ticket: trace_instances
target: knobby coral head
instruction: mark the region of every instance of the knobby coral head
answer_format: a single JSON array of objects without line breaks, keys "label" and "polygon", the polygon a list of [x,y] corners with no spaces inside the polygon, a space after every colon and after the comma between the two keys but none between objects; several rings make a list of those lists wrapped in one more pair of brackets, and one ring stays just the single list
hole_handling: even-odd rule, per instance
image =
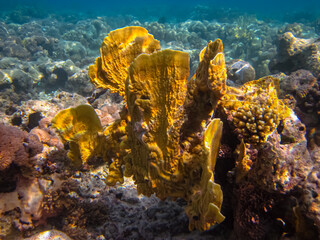
[{"label": "knobby coral head", "polygon": [[257,80],[248,82],[239,88],[228,87],[226,94],[222,98],[220,105],[227,115],[231,115],[232,122],[240,138],[244,140],[245,143],[261,144],[265,142],[272,132],[276,130],[281,121],[290,116],[292,112],[278,97],[278,92],[279,86],[278,79],[270,76],[268,76]]}]

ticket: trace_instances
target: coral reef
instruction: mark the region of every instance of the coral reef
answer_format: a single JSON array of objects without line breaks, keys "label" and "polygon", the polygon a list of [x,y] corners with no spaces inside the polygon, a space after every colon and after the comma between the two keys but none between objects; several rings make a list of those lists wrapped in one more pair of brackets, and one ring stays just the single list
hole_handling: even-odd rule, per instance
[{"label": "coral reef", "polygon": [[[178,50],[189,50],[192,76],[198,66],[198,55],[202,48],[209,40],[219,37],[223,40],[226,46],[225,53],[232,58],[240,58],[247,61],[255,68],[257,78],[269,74],[268,63],[276,55],[276,48],[272,43],[277,34],[279,26],[260,21],[250,16],[232,16],[233,22],[222,20],[224,22],[187,20],[183,22],[176,23],[164,22],[141,22],[132,18],[114,18],[102,17],[91,19],[81,19],[75,20],[73,16],[64,20],[55,16],[48,16],[47,18],[28,21],[18,21],[18,24],[4,21],[0,22],[0,34],[1,38],[0,47],[0,87],[1,95],[15,104],[31,99],[37,98],[37,92],[44,91],[48,93],[58,90],[75,92],[85,96],[90,96],[93,90],[92,84],[88,81],[87,70],[88,66],[96,57],[99,46],[106,33],[112,29],[128,25],[139,25],[144,27],[159,40],[167,48]],[[305,25],[300,24],[305,37],[315,37]]]},{"label": "coral reef", "polygon": [[[0,152],[3,165],[0,180],[0,239],[30,239],[46,238],[49,234],[68,239],[235,239],[318,239],[320,230],[319,211],[319,167],[320,157],[319,100],[318,21],[283,24],[272,20],[262,21],[250,15],[240,16],[230,10],[198,6],[195,10],[192,20],[170,19],[164,16],[157,21],[131,17],[90,17],[71,15],[51,15],[39,20],[34,9],[17,11],[0,20],[0,113],[2,138]],[[141,26],[119,29],[106,35],[109,30],[130,25]],[[102,48],[96,64],[87,69],[95,60],[102,42]],[[270,74],[269,68],[278,75],[263,77]],[[219,37],[223,40],[224,50],[220,40],[208,42]],[[189,231],[194,228],[207,231]],[[278,74],[279,70],[289,75]]]},{"label": "coral reef", "polygon": [[[106,179],[107,184],[112,185],[125,182],[123,176],[132,177],[137,185],[137,192],[149,196],[154,193],[161,199],[169,197],[187,199],[187,204],[185,210],[189,218],[189,229],[208,230],[212,224],[225,220],[220,211],[222,204],[222,192],[220,186],[214,182],[214,173],[222,131],[222,122],[217,119],[209,120],[213,110],[217,109],[216,115],[224,119],[233,133],[237,135],[239,143],[238,158],[235,169],[236,183],[244,189],[249,188],[248,183],[256,185],[252,192],[257,192],[257,198],[253,197],[251,201],[256,201],[264,195],[268,196],[268,200],[259,202],[257,207],[250,207],[250,212],[246,217],[251,219],[249,223],[234,224],[235,234],[239,237],[243,236],[246,228],[252,228],[249,238],[259,238],[268,234],[260,229],[269,224],[262,219],[272,217],[267,213],[265,217],[259,213],[260,208],[271,209],[280,203],[274,199],[273,194],[282,196],[296,188],[300,188],[310,171],[312,163],[304,136],[306,129],[290,109],[279,98],[279,78],[269,76],[253,81],[249,81],[238,88],[226,86],[227,70],[224,59],[222,41],[218,40],[209,43],[199,54],[199,65],[194,76],[187,82],[189,70],[188,55],[182,52],[170,50],[164,50],[137,56],[129,66],[123,64],[122,68],[128,68],[125,85],[123,82],[125,77],[121,75],[113,78],[116,82],[110,81],[109,69],[100,67],[99,58],[90,70],[91,79],[106,88],[111,84],[112,91],[124,96],[127,105],[120,113],[120,118],[104,129],[104,138],[91,138],[95,143],[81,145],[81,140],[69,138],[69,130],[73,135],[78,135],[77,124],[87,129],[91,128],[90,118],[98,118],[92,109],[85,115],[83,120],[77,120],[74,113],[70,121],[61,116],[78,110],[75,108],[64,110],[57,115],[53,122],[65,141],[77,143],[77,152],[86,151],[88,146],[93,148],[88,151],[90,157],[99,155],[109,163],[109,173]],[[246,209],[242,206],[244,200],[239,199],[235,216],[241,217]],[[96,123],[97,128],[91,134],[97,137],[102,135],[100,123]],[[122,31],[129,31],[129,27],[111,32],[111,36]],[[251,226],[261,219],[263,225]],[[80,137],[88,131],[78,130]],[[90,108],[84,105],[78,108]],[[86,160],[88,155],[82,154]]]}]

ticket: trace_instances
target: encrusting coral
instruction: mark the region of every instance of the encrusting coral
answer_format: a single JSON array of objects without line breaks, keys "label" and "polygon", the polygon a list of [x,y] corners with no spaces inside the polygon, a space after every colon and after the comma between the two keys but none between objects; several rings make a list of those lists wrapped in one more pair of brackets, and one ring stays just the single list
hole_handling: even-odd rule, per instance
[{"label": "encrusting coral", "polygon": [[[70,144],[69,158],[79,160],[78,165],[84,164],[92,157],[101,156],[109,165],[109,175],[106,180],[109,185],[124,182],[123,176],[132,177],[139,193],[149,196],[154,193],[161,199],[169,197],[173,199],[180,198],[187,200],[186,212],[189,218],[189,229],[207,230],[215,223],[221,223],[225,217],[220,213],[223,195],[220,185],[214,182],[215,165],[222,135],[222,120],[213,118],[217,109],[224,114],[243,141],[242,156],[246,156],[245,143],[251,143],[255,146],[264,143],[269,135],[275,131],[282,120],[290,116],[291,112],[277,96],[278,81],[276,78],[268,77],[246,83],[240,88],[226,87],[227,73],[221,39],[211,42],[200,52],[199,65],[195,75],[188,82],[189,70],[189,57],[187,53],[171,50],[160,50],[159,42],[142,27],[125,27],[111,32],[105,39],[101,47],[101,55],[89,70],[91,81],[98,87],[108,89],[124,97],[126,105],[120,112],[120,118],[103,130],[97,115],[91,107],[85,105],[61,111],[53,120],[53,124],[58,130],[62,139]],[[244,170],[239,180],[245,176],[250,167],[244,160],[242,164]]]}]

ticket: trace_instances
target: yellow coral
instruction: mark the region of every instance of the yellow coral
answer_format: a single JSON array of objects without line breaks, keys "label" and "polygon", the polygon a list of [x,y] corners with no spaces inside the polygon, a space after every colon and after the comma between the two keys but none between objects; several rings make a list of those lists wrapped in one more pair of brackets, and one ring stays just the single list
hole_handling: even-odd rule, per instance
[{"label": "yellow coral", "polygon": [[208,119],[212,113],[212,110],[216,108],[218,102],[225,93],[226,91],[226,85],[227,75],[224,54],[222,53],[223,49],[222,40],[218,39],[213,42],[210,41],[207,46],[200,52],[199,59],[199,64],[196,73],[188,83],[188,87],[187,94],[184,106],[186,113],[186,119],[183,125],[181,133],[182,134],[181,139],[185,146],[189,145],[190,139],[194,136],[196,132],[202,131],[201,125],[203,121]]},{"label": "yellow coral", "polygon": [[144,28],[137,26],[131,26],[111,31],[109,34],[104,40],[100,48],[101,57],[96,58],[95,64],[89,67],[89,76],[92,82],[96,87],[100,87],[105,89],[109,89],[113,92],[116,92],[123,96],[124,94],[125,81],[127,77],[127,69],[135,58],[142,53],[151,53],[160,49],[160,42],[154,39],[152,35]]},{"label": "yellow coral", "polygon": [[76,165],[79,166],[82,164],[86,163],[89,158],[101,154],[101,137],[98,133],[102,131],[102,127],[99,119],[93,108],[89,105],[80,105],[79,107],[66,109],[61,111],[56,115],[52,121],[53,126],[58,130],[60,136],[64,142],[68,142],[70,147],[70,151],[68,153],[68,157],[73,160]]},{"label": "yellow coral", "polygon": [[224,218],[220,212],[222,201],[222,192],[220,186],[214,182],[213,173],[222,133],[222,122],[218,120],[213,120],[204,134],[202,142],[198,142],[189,152],[183,150],[180,145],[180,140],[181,129],[184,119],[185,112],[183,107],[187,92],[187,82],[189,71],[189,63],[188,54],[181,52],[169,50],[165,50],[151,55],[139,55],[129,68],[129,76],[126,86],[126,95],[128,110],[130,117],[128,124],[128,142],[130,146],[130,153],[126,158],[126,167],[134,177],[139,192],[148,196],[154,192],[161,199],[168,197],[182,197],[187,199],[188,203],[186,210],[190,220],[190,229],[196,228],[206,230],[216,222],[221,222]]},{"label": "yellow coral", "polygon": [[209,94],[211,103],[214,108],[216,103],[226,91],[226,84],[227,76],[224,56],[223,52],[223,45],[221,40],[218,39],[213,42],[210,41],[206,47],[200,52],[199,59],[199,65],[195,74],[188,84],[190,97],[191,99],[201,96],[201,93]]},{"label": "yellow coral", "polygon": [[182,106],[185,98],[187,82],[189,73],[189,61],[188,54],[182,52],[170,50],[165,50],[149,55],[141,55],[134,60],[129,69],[129,77],[126,86],[126,96],[129,114],[132,120],[128,124],[128,142],[130,142],[132,167],[136,170],[134,174],[137,182],[139,192],[148,195],[152,192],[153,185],[145,184],[151,180],[145,181],[147,169],[153,169],[149,173],[154,180],[154,184],[157,185],[155,178],[164,177],[169,178],[177,169],[181,160],[179,157],[179,131],[183,121],[183,110]]},{"label": "yellow coral", "polygon": [[107,127],[104,131],[105,138],[104,159],[107,160],[111,158],[112,162],[109,167],[109,173],[107,177],[107,184],[112,186],[116,184],[117,182],[122,183],[124,182],[122,169],[121,167],[123,163],[122,161],[124,157],[127,153],[126,148],[128,147],[123,146],[125,141],[127,137],[126,134],[126,130],[127,122],[126,115],[121,114],[123,119],[116,120],[114,123]]},{"label": "yellow coral", "polygon": [[195,190],[191,196],[189,196],[190,203],[186,208],[187,215],[189,216],[189,229],[193,230],[194,228],[204,230],[208,230],[212,224],[216,222],[220,223],[224,220],[224,216],[220,213],[223,197],[222,191],[220,185],[216,184],[214,181],[213,173],[214,171],[216,159],[219,151],[220,141],[222,134],[222,121],[219,119],[214,119],[208,126],[204,134],[203,151],[203,157],[198,161],[202,166],[202,171],[200,183],[199,188],[194,188]]},{"label": "yellow coral", "polygon": [[220,104],[226,113],[233,115],[233,120],[232,122],[237,130],[240,137],[243,138],[246,143],[252,143],[257,144],[265,142],[267,138],[278,126],[281,120],[282,120],[291,114],[291,110],[278,98],[277,93],[278,79],[271,77],[266,77],[253,81],[244,84],[240,89],[229,87],[227,92],[221,100]]},{"label": "yellow coral", "polygon": [[[79,152],[89,152],[90,154],[81,155],[84,163],[92,154],[99,154],[110,163],[107,183],[113,186],[117,182],[123,182],[123,176],[132,176],[137,186],[138,192],[148,196],[154,193],[161,199],[182,197],[187,200],[188,204],[186,211],[190,221],[189,228],[206,230],[214,223],[223,221],[224,217],[220,212],[222,201],[222,192],[220,186],[214,182],[213,172],[222,134],[222,122],[218,119],[211,120],[210,115],[223,95],[226,91],[226,70],[222,43],[220,39],[209,43],[200,54],[200,63],[196,74],[192,80],[188,82],[189,70],[189,57],[187,53],[170,50],[157,51],[160,47],[159,43],[141,27],[129,27],[111,32],[102,45],[101,50],[101,57],[96,59],[96,64],[90,67],[89,76],[96,86],[107,88],[124,96],[127,105],[120,114],[121,118],[106,128],[101,135],[101,127],[93,128],[97,121],[89,122],[82,118],[75,117],[74,110],[70,109],[57,115],[54,121],[54,125],[60,132],[61,137],[66,141],[70,142],[72,158]],[[83,129],[75,127],[85,122],[88,126]],[[87,115],[93,117],[94,113],[90,110]],[[83,133],[76,135],[78,129]],[[88,135],[96,138],[91,140]],[[90,139],[86,143],[83,139]]]},{"label": "yellow coral", "polygon": [[236,182],[239,183],[247,174],[251,168],[252,162],[250,158],[250,156],[247,152],[247,148],[245,144],[242,139],[242,141],[238,146],[238,154],[239,154],[238,158],[236,162]]}]

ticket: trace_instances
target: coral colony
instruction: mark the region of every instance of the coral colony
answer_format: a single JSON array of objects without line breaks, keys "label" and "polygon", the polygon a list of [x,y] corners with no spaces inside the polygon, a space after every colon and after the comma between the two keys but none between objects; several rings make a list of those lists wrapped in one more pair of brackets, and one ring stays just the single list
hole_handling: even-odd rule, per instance
[{"label": "coral colony", "polygon": [[[160,43],[142,27],[127,27],[110,32],[101,46],[101,55],[89,69],[89,76],[95,86],[109,89],[124,97],[126,104],[120,114],[121,118],[104,129],[102,128],[98,117],[93,108],[88,105],[82,105],[64,110],[57,114],[52,122],[64,142],[69,142],[70,146],[69,156],[77,165],[86,164],[89,158],[100,155],[109,165],[109,174],[106,180],[109,185],[124,182],[123,177],[133,177],[139,194],[149,196],[154,193],[161,199],[172,198],[184,198],[188,203],[185,210],[189,218],[189,229],[208,230],[211,224],[223,222],[224,216],[220,213],[222,202],[222,189],[215,181],[213,176],[222,133],[222,121],[214,117],[217,110],[225,119],[241,141],[236,171],[237,182],[242,180],[251,170],[252,160],[247,148],[253,151],[259,149],[280,125],[285,130],[291,122],[298,121],[291,110],[278,98],[279,79],[271,77],[265,77],[245,84],[239,88],[229,87],[226,84],[227,73],[221,39],[210,43],[200,52],[199,65],[195,75],[188,82],[189,68],[188,53],[170,50],[160,50]],[[292,169],[280,168],[271,181],[275,188],[282,186],[285,188],[290,178],[296,178]],[[275,148],[273,153],[278,154]]]}]

